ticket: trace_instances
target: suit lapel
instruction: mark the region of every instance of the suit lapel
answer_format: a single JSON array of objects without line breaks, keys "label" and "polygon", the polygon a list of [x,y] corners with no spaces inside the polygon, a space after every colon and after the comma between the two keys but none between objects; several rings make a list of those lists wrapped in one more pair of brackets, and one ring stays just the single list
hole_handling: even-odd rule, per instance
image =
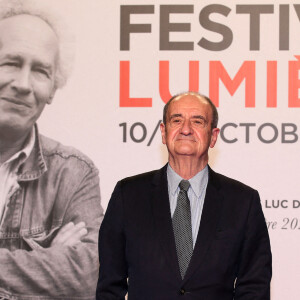
[{"label": "suit lapel", "polygon": [[187,281],[201,264],[206,253],[215,235],[217,228],[218,223],[220,216],[222,204],[222,196],[219,191],[219,185],[216,173],[214,173],[209,167],[209,178],[201,219],[199,230],[195,246],[191,260],[184,279],[184,282]]},{"label": "suit lapel", "polygon": [[173,274],[177,274],[178,279],[181,280],[178,262],[175,241],[174,237],[171,217],[169,200],[168,189],[166,166],[165,166],[155,174],[153,182],[153,190],[152,197],[151,201],[153,214],[157,235],[159,239],[165,258],[173,273]]}]

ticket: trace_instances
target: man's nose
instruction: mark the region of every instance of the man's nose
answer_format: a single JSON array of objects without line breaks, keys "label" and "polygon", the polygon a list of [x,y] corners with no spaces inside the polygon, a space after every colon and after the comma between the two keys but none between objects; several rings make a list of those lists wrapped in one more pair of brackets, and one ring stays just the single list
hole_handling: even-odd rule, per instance
[{"label": "man's nose", "polygon": [[11,84],[11,87],[21,94],[29,94],[32,90],[31,82],[30,77],[30,70],[29,70],[25,68],[21,68],[15,75],[14,79]]},{"label": "man's nose", "polygon": [[193,131],[190,120],[184,120],[184,121],[181,128],[180,133],[186,135],[188,135],[192,133]]}]

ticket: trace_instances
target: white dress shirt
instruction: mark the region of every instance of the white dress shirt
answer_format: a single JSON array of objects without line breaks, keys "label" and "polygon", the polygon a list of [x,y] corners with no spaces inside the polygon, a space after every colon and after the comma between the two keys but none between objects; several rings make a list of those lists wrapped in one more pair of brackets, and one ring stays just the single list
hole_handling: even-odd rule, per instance
[{"label": "white dress shirt", "polygon": [[[188,180],[190,183],[190,187],[188,190],[188,196],[190,203],[192,228],[193,248],[195,245],[199,229],[201,218],[204,202],[208,180],[208,168],[207,166],[195,175],[195,176]],[[172,218],[177,205],[177,200],[180,189],[178,185],[183,178],[178,175],[171,167],[168,163],[167,172],[168,188],[171,214]]]},{"label": "white dress shirt", "polygon": [[0,165],[0,225],[4,214],[6,205],[9,198],[16,190],[19,186],[17,179],[18,178],[17,173],[19,166],[27,159],[31,152],[34,146],[35,140],[35,132],[33,128],[28,139],[27,140],[24,146],[21,150],[16,153],[6,161]]}]

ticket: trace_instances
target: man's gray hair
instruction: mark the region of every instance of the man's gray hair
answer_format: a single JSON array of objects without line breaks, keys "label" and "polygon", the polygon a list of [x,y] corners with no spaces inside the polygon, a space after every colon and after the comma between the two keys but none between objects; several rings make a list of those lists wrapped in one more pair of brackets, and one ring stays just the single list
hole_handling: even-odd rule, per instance
[{"label": "man's gray hair", "polygon": [[74,37],[68,29],[66,25],[58,14],[58,12],[53,9],[54,4],[53,1],[37,0],[0,0],[0,20],[14,16],[25,14],[38,17],[47,23],[55,33],[59,42],[59,53],[57,70],[55,76],[55,88],[60,88],[65,85],[70,74],[71,73],[74,59],[75,46],[74,41],[75,43]]},{"label": "man's gray hair", "polygon": [[206,101],[210,106],[212,110],[212,118],[211,127],[212,129],[217,128],[218,122],[218,113],[216,107],[210,98],[197,92],[189,91],[187,92],[185,92],[174,95],[165,105],[163,111],[163,122],[166,126],[167,118],[167,114],[169,107],[172,102],[172,101],[177,100],[182,97],[186,95],[190,95],[195,96]]}]

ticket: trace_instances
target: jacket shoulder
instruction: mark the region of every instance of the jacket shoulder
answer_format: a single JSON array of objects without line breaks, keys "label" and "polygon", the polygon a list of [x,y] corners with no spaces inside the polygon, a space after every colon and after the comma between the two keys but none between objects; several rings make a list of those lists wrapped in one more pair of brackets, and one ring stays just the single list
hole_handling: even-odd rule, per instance
[{"label": "jacket shoulder", "polygon": [[224,189],[240,191],[251,192],[257,191],[255,189],[235,179],[231,178],[219,173],[215,172],[210,169],[209,177],[213,179],[211,180],[216,183],[216,184]]},{"label": "jacket shoulder", "polygon": [[121,185],[133,185],[135,186],[140,184],[151,183],[157,175],[159,175],[160,172],[163,172],[162,169],[158,169],[160,170],[154,170],[147,172],[124,178],[120,182]]},{"label": "jacket shoulder", "polygon": [[91,159],[80,151],[73,147],[64,145],[57,141],[45,136],[39,134],[39,138],[43,155],[46,160],[51,159],[55,157],[58,159],[61,159],[65,161],[65,162],[74,160],[79,164],[80,164],[84,165],[90,169],[95,170],[93,169],[98,170],[97,169]]}]

